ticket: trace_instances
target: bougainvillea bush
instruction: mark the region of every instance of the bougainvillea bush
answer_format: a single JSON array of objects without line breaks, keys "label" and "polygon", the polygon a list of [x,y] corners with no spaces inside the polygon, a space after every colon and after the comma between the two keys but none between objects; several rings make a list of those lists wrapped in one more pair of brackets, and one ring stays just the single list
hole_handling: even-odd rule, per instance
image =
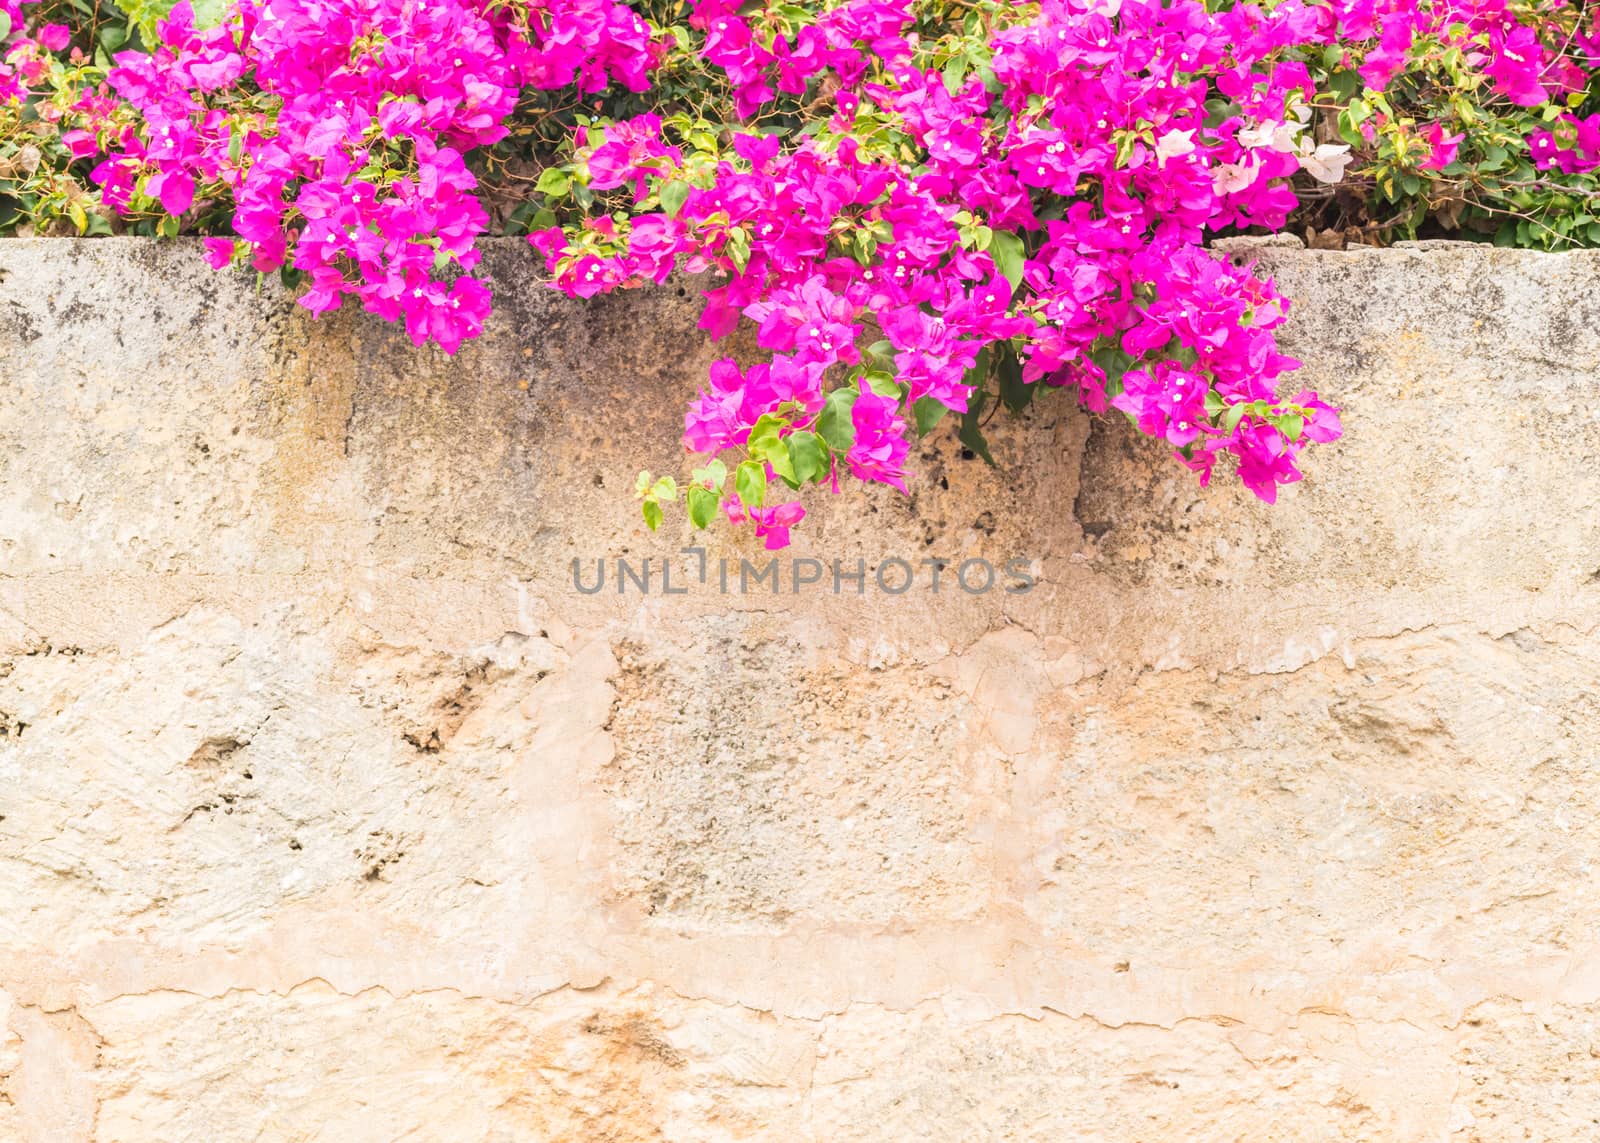
[{"label": "bougainvillea bush", "polygon": [[[556,286],[577,298],[693,273],[705,292],[701,327],[718,339],[751,322],[765,361],[719,360],[687,412],[683,445],[701,459],[681,491],[696,527],[722,516],[781,547],[806,509],[786,491],[861,479],[905,489],[911,441],[950,417],[966,446],[988,457],[982,426],[1000,405],[1019,411],[1047,388],[1100,414],[1116,409],[1207,481],[1220,462],[1264,501],[1298,477],[1301,450],[1340,435],[1336,410],[1291,382],[1295,366],[1273,339],[1289,303],[1264,279],[1206,249],[1209,235],[1297,229],[1342,242],[1442,234],[1549,248],[1600,244],[1600,5],[1518,0],[1047,0],[1031,4],[978,0],[644,0],[210,0],[203,4],[0,1],[0,228],[27,233],[204,235],[212,264],[280,274],[312,312],[354,303],[451,352],[480,332],[492,302],[474,242],[488,232],[526,233]],[[637,488],[652,528],[680,485],[642,474]]]}]

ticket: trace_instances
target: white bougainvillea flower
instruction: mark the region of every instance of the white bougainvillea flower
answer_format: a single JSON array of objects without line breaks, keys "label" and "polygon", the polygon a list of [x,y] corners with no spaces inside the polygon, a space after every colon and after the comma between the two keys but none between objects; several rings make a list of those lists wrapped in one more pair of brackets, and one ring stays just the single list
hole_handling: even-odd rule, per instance
[{"label": "white bougainvillea flower", "polygon": [[1237,136],[1240,145],[1250,149],[1266,148],[1283,153],[1295,153],[1301,150],[1301,135],[1309,125],[1309,109],[1302,105],[1291,109],[1286,121],[1267,120],[1254,127],[1242,129]]},{"label": "white bougainvillea flower", "polygon": [[1248,157],[1241,163],[1219,163],[1213,171],[1214,188],[1217,194],[1229,194],[1241,192],[1255,183],[1260,166],[1259,161],[1253,157]]},{"label": "white bougainvillea flower", "polygon": [[1304,129],[1304,124],[1292,121],[1282,123],[1269,119],[1256,127],[1243,129],[1237,134],[1240,144],[1251,149],[1265,148],[1284,153],[1293,153],[1298,149],[1299,135]]},{"label": "white bougainvillea flower", "polygon": [[1313,150],[1303,143],[1299,156],[1300,167],[1322,183],[1335,184],[1343,179],[1346,166],[1353,160],[1350,154],[1351,146],[1343,144],[1320,144]]},{"label": "white bougainvillea flower", "polygon": [[1179,157],[1193,153],[1196,149],[1193,140],[1195,130],[1169,130],[1157,140],[1155,150],[1158,162],[1163,165],[1170,158]]},{"label": "white bougainvillea flower", "polygon": [[1243,129],[1238,132],[1237,138],[1240,145],[1250,149],[1255,149],[1273,146],[1273,141],[1276,133],[1283,126],[1274,120],[1267,120],[1257,126]]}]

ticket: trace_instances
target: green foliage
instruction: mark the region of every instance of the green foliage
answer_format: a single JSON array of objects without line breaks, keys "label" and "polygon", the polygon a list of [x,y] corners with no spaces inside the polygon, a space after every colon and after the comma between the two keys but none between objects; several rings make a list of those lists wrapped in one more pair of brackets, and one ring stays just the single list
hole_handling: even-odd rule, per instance
[{"label": "green foliage", "polygon": [[[1551,250],[1600,245],[1600,173],[1572,174],[1535,168],[1528,140],[1551,126],[1565,110],[1584,116],[1600,110],[1600,80],[1558,102],[1523,108],[1495,94],[1481,66],[1470,66],[1460,49],[1423,38],[1413,45],[1405,68],[1383,92],[1369,92],[1358,74],[1343,65],[1344,53],[1331,50],[1306,61],[1318,90],[1312,123],[1318,138],[1339,139],[1352,147],[1353,162],[1340,186],[1304,195],[1290,229],[1312,232],[1316,245],[1373,244],[1423,237],[1448,237]],[[1437,125],[1460,140],[1452,162],[1436,170],[1429,161],[1434,149],[1427,135]],[[1554,6],[1549,36],[1569,35],[1585,5]]]},{"label": "green foliage", "polygon": [[[116,0],[116,6],[126,17],[130,26],[137,30],[143,43],[147,45],[157,43],[157,25],[174,7],[178,0]],[[220,23],[226,15],[228,7],[227,0],[190,0],[196,25],[203,29],[213,27]]]},{"label": "green foliage", "polygon": [[642,512],[644,520],[651,531],[656,531],[663,519],[662,503],[676,501],[678,491],[675,479],[667,475],[652,481],[652,473],[642,470],[638,475],[635,487],[636,497],[642,501]]}]

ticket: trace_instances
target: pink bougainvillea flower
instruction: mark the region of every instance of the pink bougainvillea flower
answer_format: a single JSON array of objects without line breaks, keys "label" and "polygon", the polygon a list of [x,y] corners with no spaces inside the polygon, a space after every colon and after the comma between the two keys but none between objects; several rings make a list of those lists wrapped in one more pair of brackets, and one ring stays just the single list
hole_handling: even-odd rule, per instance
[{"label": "pink bougainvillea flower", "polygon": [[61,140],[75,159],[87,158],[97,153],[99,148],[93,132],[80,129],[66,132],[61,135]]},{"label": "pink bougainvillea flower", "polygon": [[192,176],[181,170],[163,170],[152,176],[145,182],[144,193],[159,200],[164,210],[171,215],[178,216],[186,212],[193,203],[196,185]]},{"label": "pink bougainvillea flower", "polygon": [[853,475],[860,479],[888,484],[904,492],[904,462],[911,446],[905,436],[906,422],[897,415],[897,401],[880,396],[868,388],[860,393],[851,409],[855,438],[847,454],[847,463]]},{"label": "pink bougainvillea flower", "polygon": [[203,243],[207,263],[214,269],[220,269],[228,265],[232,260],[235,250],[234,240],[222,238],[206,238]]},{"label": "pink bougainvillea flower", "polygon": [[790,529],[800,523],[806,515],[806,509],[796,501],[773,506],[749,508],[742,504],[737,494],[732,494],[724,505],[729,522],[736,524],[753,523],[756,537],[764,539],[766,549],[773,550],[785,548],[790,544]]},{"label": "pink bougainvillea flower", "polygon": [[1449,134],[1443,124],[1436,122],[1431,124],[1424,137],[1429,147],[1429,155],[1420,165],[1421,169],[1430,170],[1441,170],[1455,162],[1460,144],[1466,136],[1462,133]]},{"label": "pink bougainvillea flower", "polygon": [[643,187],[650,172],[681,164],[682,158],[680,149],[662,145],[660,138],[661,120],[653,114],[644,114],[629,120],[609,125],[604,130],[604,142],[590,153],[588,160],[591,188],[598,190],[610,189],[632,182],[636,189],[636,199],[643,197]]}]

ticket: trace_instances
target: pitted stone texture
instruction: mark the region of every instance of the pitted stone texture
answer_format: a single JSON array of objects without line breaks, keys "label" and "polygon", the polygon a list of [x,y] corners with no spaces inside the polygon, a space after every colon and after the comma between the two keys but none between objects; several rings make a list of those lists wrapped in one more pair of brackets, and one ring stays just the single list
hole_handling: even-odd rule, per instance
[{"label": "pitted stone texture", "polygon": [[1600,806],[1590,777],[1599,758],[1600,700],[1591,687],[1600,640],[1559,630],[1548,644],[1524,632],[1495,639],[1455,627],[1353,644],[1348,665],[1331,655],[1291,675],[1207,677],[1189,671],[1149,675],[1114,696],[1091,684],[1052,695],[1062,732],[1014,803],[1040,847],[1025,859],[1036,878],[1025,905],[1046,929],[1146,968],[1235,965],[1241,972],[1347,971],[1356,963],[1380,971],[1411,962],[1446,963],[1465,947],[1479,964],[1517,978],[1543,958],[1571,956],[1600,922],[1600,899],[1586,899],[1590,857],[1600,845]]},{"label": "pitted stone texture", "polygon": [[[539,285],[525,243],[486,247],[498,308],[483,338],[452,360],[358,314],[314,321],[273,290],[208,270],[194,245],[14,240],[0,255],[0,1141],[772,1140],[1500,1140],[1589,1138],[1600,1109],[1600,917],[1591,874],[1600,857],[1600,495],[1592,381],[1600,369],[1600,259],[1455,247],[1323,254],[1278,245],[1248,248],[1296,302],[1282,344],[1345,417],[1349,437],[1308,457],[1306,481],[1265,507],[1220,475],[1208,490],[1120,422],[1092,423],[1047,394],[1024,419],[992,422],[999,469],[970,458],[942,431],[920,444],[911,496],[882,489],[817,499],[791,553],[868,575],[853,583],[717,592],[715,568],[771,558],[749,536],[710,532],[701,580],[680,517],[649,534],[629,494],[636,470],[678,471],[682,404],[721,350],[696,332],[692,283],[570,304]],[[1029,593],[928,591],[927,560],[1023,560],[1040,585]],[[652,560],[656,591],[575,591],[571,566]],[[917,587],[895,596],[870,587],[890,559],[918,567]],[[662,559],[690,590],[661,594]]]},{"label": "pitted stone texture", "polygon": [[[1429,1095],[1453,1079],[1450,1059],[1408,1024],[1368,1024],[1366,1037],[1350,1020],[1311,1012],[1267,1040],[1224,1016],[1194,1017],[1170,1028],[1133,1024],[1117,1027],[1048,1013],[1035,1020],[1012,1016],[970,1024],[935,1004],[907,1013],[853,1012],[825,1022],[815,1080],[814,1112],[819,1139],[858,1141],[890,1139],[1053,1141],[1067,1139],[1112,1143],[1141,1139],[1267,1139],[1309,1143],[1331,1140],[1421,1139],[1450,1109]],[[1406,1098],[1374,1075],[1396,1068],[1427,1085]]]},{"label": "pitted stone texture", "polygon": [[238,940],[269,926],[275,911],[312,900],[391,900],[414,926],[429,918],[471,931],[486,919],[481,889],[517,860],[509,837],[439,828],[454,819],[479,820],[506,794],[512,751],[487,739],[449,768],[439,765],[439,735],[453,741],[496,688],[485,663],[431,663],[369,647],[353,674],[332,661],[315,628],[298,629],[288,614],[247,626],[231,616],[192,611],[162,626],[123,658],[52,649],[12,660],[0,694],[19,731],[0,759],[6,818],[0,838],[0,878],[8,908],[0,928],[10,945],[68,953],[85,941],[134,938],[165,928],[202,944]]},{"label": "pitted stone texture", "polygon": [[[526,1005],[508,1005],[440,990],[396,998],[377,990],[343,996],[319,981],[286,994],[233,993],[215,1000],[171,992],[118,998],[90,1013],[105,1040],[96,1079],[100,1102],[97,1138],[120,1143],[149,1139],[455,1139],[507,1143],[536,1139],[605,1140],[630,1143],[667,1139],[749,1139],[786,1123],[795,1127],[812,1067],[813,1042],[807,1032],[744,1010],[692,1005],[668,996],[556,994]],[[374,1043],[385,1045],[381,1060],[372,1057]]]},{"label": "pitted stone texture", "polygon": [[[705,641],[684,649],[657,649],[633,640],[621,644],[617,705],[608,726],[617,754],[602,776],[602,787],[613,799],[618,847],[617,892],[663,922],[693,924],[821,925],[966,920],[981,914],[989,899],[991,877],[971,767],[964,766],[965,706],[947,682],[920,666],[861,673],[813,658],[794,632],[732,617],[709,624]],[[859,875],[875,863],[878,873],[867,881]]]},{"label": "pitted stone texture", "polygon": [[1574,1008],[1563,1005],[1532,1011],[1498,998],[1468,1011],[1461,1027],[1455,1062],[1462,1079],[1459,1120],[1467,1125],[1459,1137],[1473,1142],[1511,1138],[1582,1139],[1600,1132],[1600,1014],[1594,1007]]}]

